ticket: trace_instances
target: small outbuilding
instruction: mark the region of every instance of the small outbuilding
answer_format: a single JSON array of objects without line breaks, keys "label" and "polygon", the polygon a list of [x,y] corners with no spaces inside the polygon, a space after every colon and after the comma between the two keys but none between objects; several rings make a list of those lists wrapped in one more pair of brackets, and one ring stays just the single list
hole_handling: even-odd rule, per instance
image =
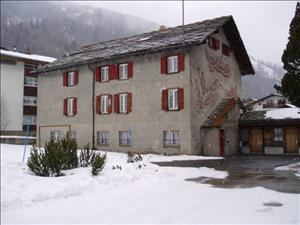
[{"label": "small outbuilding", "polygon": [[241,116],[239,125],[240,127],[240,149],[241,153],[260,154],[277,154],[300,155],[300,108],[281,108],[283,109],[278,109],[246,112]]}]

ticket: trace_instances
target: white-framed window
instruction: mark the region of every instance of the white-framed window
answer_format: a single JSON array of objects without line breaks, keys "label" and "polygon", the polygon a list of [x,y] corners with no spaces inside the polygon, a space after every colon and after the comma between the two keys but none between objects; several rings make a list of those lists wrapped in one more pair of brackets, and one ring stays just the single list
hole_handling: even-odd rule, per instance
[{"label": "white-framed window", "polygon": [[164,145],[179,145],[180,141],[179,143],[179,131],[177,130],[165,130],[167,131],[163,131],[163,141]]},{"label": "white-framed window", "polygon": [[283,128],[274,128],[274,141],[277,142],[282,142],[283,140]]},{"label": "white-framed window", "polygon": [[70,138],[74,140],[77,140],[77,131],[72,130],[71,133],[71,134]]},{"label": "white-framed window", "polygon": [[120,131],[119,134],[119,144],[122,145],[131,145],[132,143],[132,133],[129,131]]},{"label": "white-framed window", "polygon": [[51,140],[55,141],[53,142],[58,142],[60,140],[61,136],[61,131],[59,130],[54,130],[50,132],[50,136]]},{"label": "white-framed window", "polygon": [[101,95],[101,113],[108,113],[109,100],[108,95]]},{"label": "white-framed window", "polygon": [[24,105],[35,106],[37,105],[37,97],[35,96],[24,96],[23,99],[23,103]]},{"label": "white-framed window", "polygon": [[24,78],[24,85],[27,86],[37,87],[37,79],[36,77],[26,76]]},{"label": "white-framed window", "polygon": [[108,144],[109,136],[109,132],[107,131],[97,131],[97,144]]},{"label": "white-framed window", "polygon": [[103,67],[101,67],[101,81],[108,81],[109,79],[109,67],[107,66]]},{"label": "white-framed window", "polygon": [[178,56],[169,56],[167,59],[167,67],[168,73],[174,73],[178,72]]},{"label": "white-framed window", "polygon": [[73,113],[74,105],[74,98],[68,98],[67,101],[67,115],[69,116],[73,116],[74,112]]},{"label": "white-framed window", "polygon": [[23,125],[36,125],[36,117],[37,119],[36,115],[23,115]]},{"label": "white-framed window", "polygon": [[119,79],[123,80],[124,79],[128,79],[128,64],[126,63],[122,64],[119,64]]},{"label": "white-framed window", "polygon": [[119,104],[120,102],[119,107],[120,107],[119,109],[120,113],[127,113],[127,95],[125,92],[124,94],[120,94],[119,97]]},{"label": "white-framed window", "polygon": [[68,86],[72,86],[76,83],[74,82],[75,72],[73,71],[69,72],[68,71],[67,78],[68,82]]},{"label": "white-framed window", "polygon": [[171,110],[178,110],[178,89],[169,89],[168,92],[168,109]]}]

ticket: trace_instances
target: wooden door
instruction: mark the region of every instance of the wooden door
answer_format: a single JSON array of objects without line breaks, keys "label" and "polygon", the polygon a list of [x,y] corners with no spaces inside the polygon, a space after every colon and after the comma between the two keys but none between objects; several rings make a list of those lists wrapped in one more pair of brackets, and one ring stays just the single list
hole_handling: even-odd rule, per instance
[{"label": "wooden door", "polygon": [[285,152],[288,153],[297,153],[298,151],[297,135],[297,129],[295,128],[286,128],[285,131]]},{"label": "wooden door", "polygon": [[250,132],[251,133],[250,138],[250,152],[253,153],[262,153],[263,151],[263,136],[262,129],[260,128],[252,128]]},{"label": "wooden door", "polygon": [[220,129],[219,131],[220,145],[220,156],[224,156],[225,148],[225,133],[224,129]]}]

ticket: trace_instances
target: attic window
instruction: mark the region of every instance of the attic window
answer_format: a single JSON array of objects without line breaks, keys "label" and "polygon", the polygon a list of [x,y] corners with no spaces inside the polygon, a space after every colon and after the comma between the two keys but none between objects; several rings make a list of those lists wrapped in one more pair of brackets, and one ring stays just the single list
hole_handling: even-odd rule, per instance
[{"label": "attic window", "polygon": [[225,44],[222,44],[222,54],[228,56],[230,56],[231,49],[229,48],[230,47]]},{"label": "attic window", "polygon": [[216,50],[220,49],[220,41],[215,38],[211,36],[207,38],[207,42],[209,47],[214,50]]}]

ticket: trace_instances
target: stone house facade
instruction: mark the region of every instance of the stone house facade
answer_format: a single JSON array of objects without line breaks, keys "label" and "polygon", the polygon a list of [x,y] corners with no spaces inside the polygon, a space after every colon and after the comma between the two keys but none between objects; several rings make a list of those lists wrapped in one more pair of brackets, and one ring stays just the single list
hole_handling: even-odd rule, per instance
[{"label": "stone house facade", "polygon": [[186,25],[183,34],[181,26],[116,40],[89,45],[38,70],[39,75],[38,104],[38,114],[37,121],[39,129],[38,136],[39,144],[43,145],[51,136],[56,139],[62,137],[67,132],[78,141],[79,146],[89,143],[96,148],[107,151],[134,152],[149,152],[171,154],[189,154],[224,155],[238,152],[239,137],[238,132],[238,124],[240,108],[238,102],[241,90],[241,75],[254,74],[253,68],[250,61],[233,19],[229,16]]}]

